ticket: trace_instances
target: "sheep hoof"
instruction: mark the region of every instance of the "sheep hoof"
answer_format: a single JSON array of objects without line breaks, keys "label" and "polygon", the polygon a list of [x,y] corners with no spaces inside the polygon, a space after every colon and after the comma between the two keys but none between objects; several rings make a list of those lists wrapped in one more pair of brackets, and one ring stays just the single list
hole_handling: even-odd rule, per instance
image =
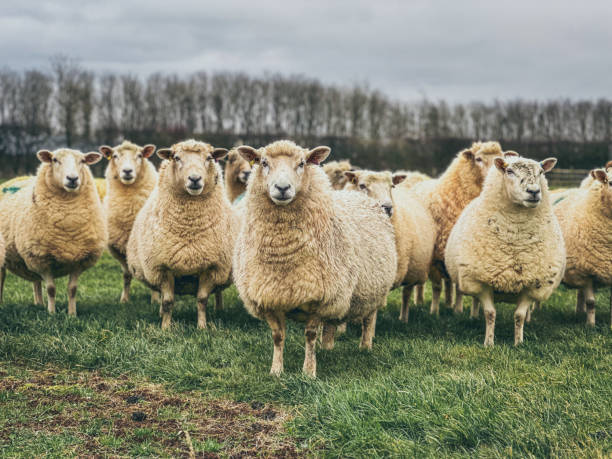
[{"label": "sheep hoof", "polygon": [[280,377],[283,372],[283,370],[282,368],[278,368],[272,367],[270,371],[270,375],[277,377]]}]

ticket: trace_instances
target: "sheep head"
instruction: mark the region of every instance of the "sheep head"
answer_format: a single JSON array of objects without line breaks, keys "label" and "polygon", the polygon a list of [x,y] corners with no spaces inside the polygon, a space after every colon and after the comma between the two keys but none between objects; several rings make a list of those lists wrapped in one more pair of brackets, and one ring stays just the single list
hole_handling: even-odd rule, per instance
[{"label": "sheep head", "polygon": [[330,147],[320,146],[311,150],[307,150],[290,141],[284,141],[275,142],[258,150],[248,146],[242,146],[237,148],[242,157],[250,163],[258,166],[254,169],[251,181],[253,184],[252,189],[254,193],[266,193],[275,205],[284,206],[288,205],[293,201],[303,188],[307,187],[314,167],[318,167],[320,163],[326,159],[330,152]]},{"label": "sheep head", "polygon": [[55,188],[62,189],[70,193],[78,193],[85,179],[88,170],[88,166],[96,163],[100,161],[102,157],[100,153],[96,152],[91,152],[84,154],[79,151],[65,148],[56,150],[52,152],[48,150],[41,150],[37,152],[37,157],[43,164],[47,165],[46,172],[46,181],[48,185]]},{"label": "sheep head", "polygon": [[231,180],[236,181],[245,185],[247,182],[252,170],[251,164],[241,156],[241,154],[235,149],[231,149],[227,156],[225,171],[225,176]]},{"label": "sheep head", "polygon": [[142,171],[144,162],[155,152],[155,145],[149,144],[141,147],[128,141],[127,140],[113,148],[105,145],[99,147],[100,152],[109,162],[109,166],[113,172],[112,176],[119,179],[124,185],[131,185],[136,182]]},{"label": "sheep head", "polygon": [[347,178],[344,172],[352,171],[353,168],[348,160],[344,160],[342,161],[333,161],[326,163],[323,167],[324,172],[326,173],[334,189],[339,190],[344,188],[347,182]]},{"label": "sheep head", "polygon": [[388,171],[380,172],[362,170],[358,171],[349,171],[344,173],[347,178],[347,183],[344,189],[349,190],[353,190],[364,193],[379,202],[381,206],[390,217],[393,215],[393,201],[392,190],[395,185],[401,183],[406,177],[405,173],[392,174]]},{"label": "sheep head", "polygon": [[493,160],[497,157],[502,157],[504,154],[499,143],[494,141],[488,142],[474,142],[470,148],[462,151],[459,154],[464,160],[468,162],[473,170],[480,179],[484,180],[490,168],[493,164]]},{"label": "sheep head", "polygon": [[503,185],[506,195],[514,204],[520,205],[529,208],[535,208],[540,204],[542,197],[542,189],[546,187],[546,181],[545,174],[551,170],[557,162],[556,158],[549,158],[539,162],[530,159],[511,156],[503,158],[499,157],[494,160],[495,166],[502,175]]},{"label": "sheep head", "polygon": [[219,180],[219,169],[216,163],[227,155],[227,150],[222,148],[215,148],[206,143],[193,140],[189,140],[175,144],[169,148],[161,149],[157,151],[158,156],[167,162],[163,166],[168,174],[173,189],[178,192],[196,196],[203,194],[205,190],[210,191],[215,187]]}]

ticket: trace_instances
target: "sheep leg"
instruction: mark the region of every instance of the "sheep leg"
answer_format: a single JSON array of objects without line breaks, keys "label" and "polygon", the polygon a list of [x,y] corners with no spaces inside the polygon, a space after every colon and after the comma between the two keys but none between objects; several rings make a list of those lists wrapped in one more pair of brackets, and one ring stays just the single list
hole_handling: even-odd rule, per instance
[{"label": "sheep leg", "polygon": [[530,323],[531,319],[532,312],[535,308],[535,304],[537,303],[533,302],[535,303],[530,303],[530,305],[526,312],[525,321],[526,323]]},{"label": "sheep leg", "polygon": [[494,336],[496,313],[492,291],[489,289],[480,294],[479,299],[483,306],[486,325],[484,346],[494,346]]},{"label": "sheep leg", "polygon": [[274,346],[272,366],[270,372],[271,375],[279,376],[284,371],[283,356],[286,331],[286,323],[284,314],[269,313],[265,317],[272,331],[272,335]]},{"label": "sheep leg", "polygon": [[442,288],[442,285],[439,283],[434,283],[432,280],[432,301],[430,309],[430,314],[434,314],[439,316],[439,305]]},{"label": "sheep leg", "polygon": [[478,298],[476,297],[472,297],[472,305],[470,314],[470,318],[475,319],[479,318],[480,306],[480,302]]},{"label": "sheep leg", "polygon": [[456,295],[454,307],[453,309],[455,314],[462,314],[463,312],[463,293],[459,291],[459,286],[460,285],[456,284]]},{"label": "sheep leg", "polygon": [[330,350],[334,348],[334,341],[335,335],[337,328],[335,325],[324,323],[323,328],[321,342],[321,347],[326,350]]},{"label": "sheep leg", "polygon": [[68,284],[68,314],[72,316],[77,316],[76,307],[76,300],[78,279],[81,273],[79,272],[74,272],[70,274]]},{"label": "sheep leg", "polygon": [[584,293],[586,308],[586,324],[589,326],[595,326],[595,301],[593,284],[590,279],[585,288]]},{"label": "sheep leg", "polygon": [[577,289],[576,311],[575,309],[576,314],[581,313],[586,313],[586,307],[585,296],[584,292],[582,288]]},{"label": "sheep leg", "polygon": [[222,291],[220,290],[215,293],[215,310],[219,311],[222,310],[223,310],[223,298]]},{"label": "sheep leg", "polygon": [[338,335],[345,334],[347,330],[347,324],[348,323],[344,322],[337,326],[336,331],[336,332]]},{"label": "sheep leg", "polygon": [[42,276],[46,286],[47,295],[48,311],[50,314],[54,314],[56,311],[55,303],[56,289],[53,277],[49,275]]},{"label": "sheep leg", "polygon": [[524,297],[520,298],[516,309],[514,313],[515,329],[514,337],[514,341],[515,347],[523,342],[523,335],[524,323],[528,313],[531,309],[532,303],[528,298]]},{"label": "sheep leg", "polygon": [[414,300],[415,305],[422,305],[424,302],[424,284],[418,284],[416,287],[415,298],[415,302]]},{"label": "sheep leg", "polygon": [[0,267],[0,303],[2,303],[4,286],[6,275],[6,268],[2,267],[1,269]]},{"label": "sheep leg", "polygon": [[320,318],[317,316],[310,316],[305,327],[305,358],[303,366],[303,371],[307,376],[316,377],[316,343],[317,333],[320,323]]},{"label": "sheep leg", "polygon": [[412,286],[404,286],[402,293],[402,304],[401,306],[399,320],[403,322],[407,323],[409,319],[409,313],[410,301],[414,287]]},{"label": "sheep leg", "polygon": [[159,292],[152,290],[151,291],[151,295],[150,300],[151,304],[160,304],[160,318],[161,316],[161,297]]},{"label": "sheep leg", "polygon": [[207,328],[206,313],[206,309],[210,293],[213,289],[213,283],[209,273],[205,273],[200,275],[199,280],[197,296],[198,322],[198,328],[203,329]]},{"label": "sheep leg", "polygon": [[129,302],[131,284],[132,276],[126,264],[121,262],[121,266],[123,273],[123,288],[122,293],[120,299],[120,303],[125,303]]},{"label": "sheep leg", "polygon": [[451,280],[449,279],[444,279],[445,301],[445,303],[446,307],[451,308],[453,305],[453,284]]},{"label": "sheep leg", "polygon": [[171,273],[166,273],[163,277],[161,285],[161,301],[162,321],[161,326],[162,330],[168,330],[171,324],[171,319],[172,311],[174,303],[174,277]]},{"label": "sheep leg", "polygon": [[372,344],[375,332],[375,328],[377,316],[377,310],[362,319],[362,333],[360,345],[360,349],[372,350]]},{"label": "sheep leg", "polygon": [[41,281],[34,281],[33,284],[34,304],[38,306],[43,304],[42,283]]}]

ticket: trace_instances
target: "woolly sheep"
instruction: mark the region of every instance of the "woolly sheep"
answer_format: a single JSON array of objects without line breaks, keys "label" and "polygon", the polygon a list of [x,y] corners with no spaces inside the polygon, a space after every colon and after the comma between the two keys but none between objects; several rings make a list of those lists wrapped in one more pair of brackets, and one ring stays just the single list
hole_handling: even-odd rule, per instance
[{"label": "woolly sheep", "polygon": [[424,284],[427,279],[431,264],[435,239],[435,227],[432,218],[418,200],[410,193],[409,189],[401,186],[406,175],[402,173],[377,172],[365,171],[344,172],[348,179],[345,189],[360,191],[380,202],[383,208],[390,216],[391,222],[394,228],[397,254],[397,269],[393,288],[403,286],[402,303],[400,314],[400,321],[408,322],[410,296],[414,286]]},{"label": "woolly sheep", "polygon": [[217,162],[227,155],[227,150],[194,140],[187,140],[157,151],[158,156],[164,160],[160,167],[158,183],[137,215],[127,246],[128,265],[132,274],[154,290],[161,293],[162,330],[170,327],[175,294],[193,294],[197,296],[198,328],[206,328],[206,308],[208,296],[230,285],[232,253],[238,226],[238,220],[225,193],[222,172]]},{"label": "woolly sheep", "polygon": [[[595,325],[595,303],[594,292],[596,287],[601,286],[612,287],[612,259],[609,255],[612,243],[612,170],[596,169],[590,172],[593,180],[589,188],[576,189],[554,207],[564,238],[567,255],[567,263],[563,283],[572,288],[578,289],[577,311],[581,311],[586,305],[587,325]],[[612,319],[612,299],[611,301],[611,321]]]},{"label": "woolly sheep", "polygon": [[[593,175],[590,172],[581,182],[579,187],[585,189],[590,187],[594,181]],[[608,169],[612,168],[612,160],[608,161],[605,165],[603,169],[607,171]]]},{"label": "woolly sheep", "polygon": [[425,181],[432,180],[432,178],[426,174],[416,171],[405,171],[401,170],[395,172],[395,175],[403,175],[406,177],[398,184],[402,188],[409,189],[413,187],[417,184]]},{"label": "woolly sheep", "polygon": [[69,275],[68,288],[68,313],[76,316],[76,298],[78,278],[82,272],[94,265],[101,255],[107,243],[107,234],[102,207],[89,166],[98,162],[102,158],[98,152],[83,153],[70,149],[59,149],[52,152],[42,149],[36,154],[42,163],[39,168],[34,182],[11,195],[4,196],[0,201],[0,214],[4,216],[0,223],[0,228],[6,242],[6,267],[17,275],[34,283],[35,304],[42,304],[42,280],[46,285],[49,313],[55,313],[55,278]]},{"label": "woolly sheep", "polygon": [[[34,176],[20,176],[9,180],[3,183],[0,192],[0,197],[5,194],[11,194],[16,192],[30,183],[34,181]],[[103,200],[105,196],[106,192],[106,183],[104,179],[95,178],[94,180],[97,191],[101,200]]]},{"label": "woolly sheep", "polygon": [[[474,142],[471,147],[460,152],[439,179],[420,182],[410,189],[418,197],[428,210],[434,221],[436,228],[436,241],[430,279],[432,283],[432,301],[430,310],[431,314],[439,314],[439,304],[442,281],[447,280],[446,291],[447,305],[452,306],[452,292],[444,264],[444,252],[449,234],[464,208],[481,193],[485,177],[495,157],[499,157],[503,155],[499,142]],[[462,312],[462,296],[459,292],[456,299],[455,312]]]},{"label": "woolly sheep", "polygon": [[518,303],[515,312],[515,346],[523,342],[523,325],[532,301],[545,301],[559,284],[563,276],[565,265],[565,249],[561,230],[552,209],[545,173],[551,170],[556,163],[556,159],[550,158],[539,163],[530,159],[515,157],[494,159],[495,166],[488,173],[482,193],[466,207],[452,230],[447,243],[445,260],[449,275],[463,293],[477,297],[483,306],[486,320],[485,346],[493,346],[496,313],[494,299]]},{"label": "woolly sheep", "polygon": [[126,251],[128,239],[136,216],[157,183],[157,173],[154,166],[148,159],[154,152],[156,147],[150,144],[141,147],[129,141],[125,141],[113,148],[105,145],[101,146],[99,150],[108,161],[105,174],[108,192],[103,202],[108,230],[108,249],[111,255],[120,263],[123,274],[123,287],[120,302],[124,303],[129,301],[130,288],[132,277],[127,265]]},{"label": "woolly sheep", "polygon": [[362,325],[361,348],[371,349],[378,309],[385,306],[387,295],[394,281],[397,259],[392,225],[379,204],[360,193],[333,190],[323,170],[318,165],[329,155],[330,147],[320,146],[309,151],[290,141],[276,141],[260,150],[245,146],[237,148],[245,159],[256,164],[248,184],[244,219],[234,252],[234,276],[235,284],[248,312],[257,318],[266,320],[272,331],[274,350],[271,374],[282,374],[286,317],[305,322],[305,357],[303,370],[307,375],[316,376],[315,344],[319,325],[324,321],[323,342],[333,340],[335,325],[343,321],[359,321]]},{"label": "woolly sheep", "polygon": [[245,193],[248,179],[251,172],[251,165],[240,154],[235,148],[230,150],[227,156],[224,174],[225,178],[225,188],[230,202],[233,203]]},{"label": "woolly sheep", "polygon": [[347,178],[344,174],[345,172],[353,170],[351,163],[347,160],[342,160],[340,161],[331,161],[323,166],[323,170],[327,175],[331,183],[333,189],[338,190],[342,190],[345,186],[347,182]]}]

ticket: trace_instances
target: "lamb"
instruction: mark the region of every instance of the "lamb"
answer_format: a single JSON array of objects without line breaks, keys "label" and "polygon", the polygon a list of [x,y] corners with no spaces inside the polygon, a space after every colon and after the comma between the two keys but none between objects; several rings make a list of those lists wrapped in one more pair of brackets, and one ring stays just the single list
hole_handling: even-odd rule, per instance
[{"label": "lamb", "polygon": [[148,159],[154,152],[156,147],[150,144],[141,147],[129,141],[125,141],[113,148],[105,145],[101,146],[99,150],[109,162],[105,174],[108,192],[103,202],[109,236],[108,243],[108,249],[111,255],[120,263],[123,274],[123,288],[120,299],[121,303],[128,302],[132,277],[127,264],[126,251],[128,239],[136,216],[157,183],[157,173],[154,166]]},{"label": "lamb", "polygon": [[228,153],[226,163],[224,175],[225,177],[225,188],[230,202],[234,203],[237,199],[242,197],[246,190],[246,186],[251,170],[251,164],[243,158],[235,148]]},{"label": "lamb", "polygon": [[56,278],[69,275],[68,288],[68,313],[76,316],[76,298],[78,278],[82,272],[93,266],[102,254],[107,242],[107,234],[102,207],[89,166],[98,162],[102,156],[97,152],[83,153],[70,149],[64,148],[53,151],[41,150],[36,154],[42,163],[33,182],[13,194],[4,196],[0,201],[0,214],[5,217],[0,222],[0,230],[6,241],[6,268],[34,284],[35,304],[42,304],[42,280],[46,285],[49,313],[55,313]]},{"label": "lamb", "polygon": [[376,172],[365,171],[344,172],[348,179],[345,189],[360,191],[380,202],[383,208],[389,214],[395,234],[397,257],[397,269],[393,289],[403,285],[402,304],[400,315],[400,320],[404,322],[408,321],[410,299],[414,285],[422,285],[426,282],[431,265],[435,238],[435,227],[432,218],[418,200],[410,193],[409,188],[405,188],[400,185],[406,177],[404,173]]},{"label": "lamb", "polygon": [[[612,169],[593,169],[590,174],[593,180],[589,187],[577,189],[567,195],[565,199],[557,204],[554,209],[564,237],[567,254],[567,264],[563,284],[578,290],[577,312],[586,312],[586,323],[591,326],[595,326],[595,304],[594,291],[597,286],[612,287],[612,260],[609,254],[612,247],[612,190],[610,186],[612,182]],[[612,320],[612,300],[611,302],[611,322]]]},{"label": "lamb", "polygon": [[192,294],[197,296],[198,328],[206,328],[206,308],[208,296],[226,287],[231,283],[232,253],[239,223],[225,192],[222,174],[218,161],[227,155],[227,150],[194,140],[187,140],[157,151],[158,156],[164,160],[160,167],[158,183],[137,215],[127,246],[127,259],[130,273],[161,295],[162,330],[171,326],[171,317],[175,294]]},{"label": "lamb", "polygon": [[248,146],[237,148],[243,157],[256,165],[248,184],[244,219],[234,252],[234,281],[246,309],[254,317],[267,321],[272,331],[274,346],[271,374],[278,375],[283,372],[283,356],[286,317],[305,322],[305,347],[304,374],[316,377],[315,343],[319,326],[324,321],[323,339],[325,344],[334,339],[335,325],[348,320],[362,323],[361,348],[371,349],[378,309],[386,305],[386,298],[395,278],[397,259],[392,225],[379,203],[360,193],[333,190],[323,170],[318,166],[330,154],[330,147],[322,146],[307,150],[290,141],[280,140],[258,150]]},{"label": "lamb", "polygon": [[342,190],[345,186],[347,182],[347,177],[345,176],[345,172],[354,170],[349,160],[342,160],[338,161],[331,161],[323,166],[323,170],[327,175],[332,185],[332,188],[336,190]]},{"label": "lamb", "polygon": [[[499,142],[474,142],[471,147],[460,152],[440,178],[419,183],[412,188],[413,192],[427,208],[433,218],[436,228],[436,241],[430,279],[432,283],[432,301],[430,310],[431,314],[439,314],[439,304],[442,281],[446,280],[446,291],[447,305],[452,305],[452,291],[444,263],[444,252],[449,234],[464,208],[481,193],[485,177],[495,157],[499,157],[503,155]],[[458,313],[463,312],[462,296],[459,291],[455,303],[454,310]],[[517,155],[513,151],[508,154]]]},{"label": "lamb", "polygon": [[528,310],[533,302],[546,300],[560,283],[564,273],[566,255],[562,233],[553,211],[545,174],[556,165],[556,158],[549,158],[539,163],[528,158],[508,157],[494,159],[495,166],[488,173],[482,193],[465,208],[450,234],[446,248],[445,261],[450,277],[458,286],[461,292],[477,297],[483,306],[486,320],[485,346],[493,346],[496,313],[494,299],[518,303],[514,314],[515,324],[515,346],[523,342],[523,326]]}]

